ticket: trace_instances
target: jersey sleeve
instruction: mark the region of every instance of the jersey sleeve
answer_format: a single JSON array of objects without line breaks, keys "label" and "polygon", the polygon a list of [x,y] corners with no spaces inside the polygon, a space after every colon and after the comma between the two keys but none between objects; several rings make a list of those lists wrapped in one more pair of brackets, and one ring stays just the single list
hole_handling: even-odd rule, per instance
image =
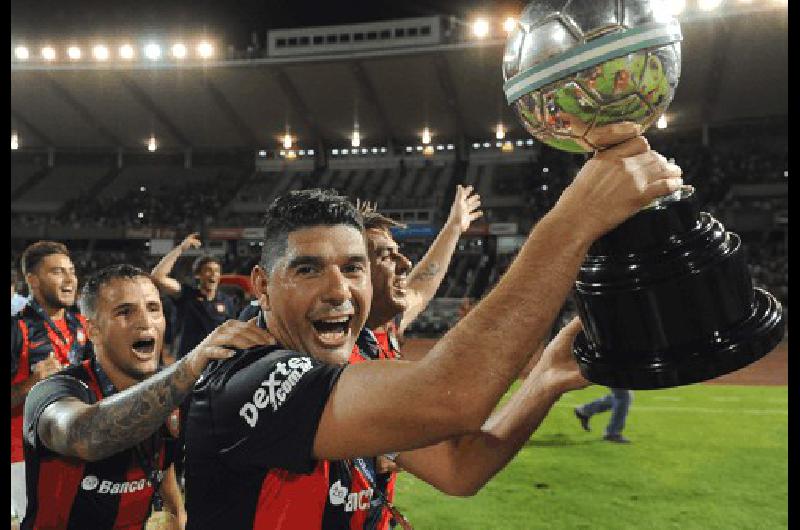
[{"label": "jersey sleeve", "polygon": [[44,410],[53,403],[66,397],[74,397],[86,403],[94,403],[95,399],[87,385],[75,377],[65,374],[57,374],[43,380],[35,385],[28,394],[25,401],[23,427],[23,436],[26,442],[34,448],[38,448],[40,443],[37,433],[39,419]]},{"label": "jersey sleeve", "polygon": [[310,357],[294,352],[279,351],[269,354],[236,373],[227,381],[222,392],[216,396],[211,404],[220,457],[234,467],[282,468],[294,473],[307,473],[313,470],[316,462],[312,455],[313,445],[320,418],[332,390],[344,367],[322,363]]},{"label": "jersey sleeve", "polygon": [[19,323],[17,318],[11,317],[11,325],[10,334],[11,342],[10,351],[11,379],[13,380],[17,373],[23,345],[23,338]]}]

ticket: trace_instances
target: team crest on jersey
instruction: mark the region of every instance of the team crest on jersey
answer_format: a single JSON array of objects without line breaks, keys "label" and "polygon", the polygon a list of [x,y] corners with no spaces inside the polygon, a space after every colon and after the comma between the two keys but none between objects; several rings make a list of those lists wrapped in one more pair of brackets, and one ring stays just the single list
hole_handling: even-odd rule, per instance
[{"label": "team crest on jersey", "polygon": [[273,412],[277,411],[283,404],[292,390],[300,380],[304,374],[311,370],[313,365],[311,359],[307,357],[294,357],[285,362],[279,362],[273,370],[255,391],[250,401],[246,402],[240,409],[240,415],[251,428],[255,427],[259,418],[259,411],[270,405]]}]

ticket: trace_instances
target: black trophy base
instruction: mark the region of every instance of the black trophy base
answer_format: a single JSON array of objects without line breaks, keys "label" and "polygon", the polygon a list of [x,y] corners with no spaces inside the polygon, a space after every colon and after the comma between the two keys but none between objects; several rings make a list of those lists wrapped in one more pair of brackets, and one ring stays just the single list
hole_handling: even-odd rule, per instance
[{"label": "black trophy base", "polygon": [[684,190],[654,207],[642,211],[596,242],[582,265],[575,288],[575,301],[585,329],[576,339],[573,352],[583,376],[593,383],[611,387],[643,390],[664,388],[702,382],[745,367],[773,350],[783,338],[785,326],[781,304],[769,292],[753,287],[739,237],[728,231],[714,217],[699,211],[692,191]]}]

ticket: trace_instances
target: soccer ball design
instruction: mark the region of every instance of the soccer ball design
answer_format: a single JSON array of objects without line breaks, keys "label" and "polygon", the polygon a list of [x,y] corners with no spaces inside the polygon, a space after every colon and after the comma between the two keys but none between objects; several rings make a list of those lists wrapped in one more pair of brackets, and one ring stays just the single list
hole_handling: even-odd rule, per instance
[{"label": "soccer ball design", "polygon": [[509,102],[530,134],[547,145],[569,152],[590,152],[610,142],[604,140],[612,123],[636,122],[644,131],[663,114],[673,98],[680,74],[680,27],[660,0],[534,0],[523,12],[515,29],[510,33],[505,50],[503,63],[504,89]]}]

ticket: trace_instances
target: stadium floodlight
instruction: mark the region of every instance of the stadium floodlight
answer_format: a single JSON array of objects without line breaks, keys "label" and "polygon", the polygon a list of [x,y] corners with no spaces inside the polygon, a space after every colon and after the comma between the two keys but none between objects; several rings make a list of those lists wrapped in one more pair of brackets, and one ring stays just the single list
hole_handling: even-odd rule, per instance
[{"label": "stadium floodlight", "polygon": [[23,46],[17,46],[15,49],[15,57],[19,60],[27,60],[29,57],[29,51],[27,47]]},{"label": "stadium floodlight", "polygon": [[518,147],[522,147],[524,144],[525,143],[521,140],[517,140],[516,142],[516,146]]},{"label": "stadium floodlight", "polygon": [[337,149],[332,149],[332,151],[331,152],[333,156],[337,156],[339,154],[339,150]]},{"label": "stadium floodlight", "polygon": [[543,167],[542,170],[543,173],[549,173],[549,167]]},{"label": "stadium floodlight", "polygon": [[435,150],[442,151],[446,148],[445,147],[444,145],[437,145]]},{"label": "stadium floodlight", "polygon": [[447,144],[447,150],[454,150],[454,144]]},{"label": "stadium floodlight", "polygon": [[144,192],[146,191],[146,187],[144,186],[140,186],[140,192]]},{"label": "stadium floodlight", "polygon": [[711,11],[717,8],[722,4],[722,0],[698,0],[698,8],[703,11]]},{"label": "stadium floodlight", "polygon": [[372,149],[371,147],[371,153],[373,154],[377,154],[379,152],[377,147],[373,147]]},{"label": "stadium floodlight", "polygon": [[119,55],[122,59],[129,60],[133,59],[135,55],[135,51],[132,45],[126,44],[119,47]]},{"label": "stadium floodlight", "polygon": [[47,61],[50,61],[55,60],[56,56],[56,52],[54,48],[49,46],[42,48],[41,53],[42,58]]},{"label": "stadium floodlight", "polygon": [[288,132],[284,135],[283,140],[283,146],[286,150],[291,149],[293,141],[291,136]]},{"label": "stadium floodlight", "polygon": [[267,156],[267,154],[266,150],[259,150],[258,152],[258,156],[262,157],[262,158]]},{"label": "stadium floodlight", "polygon": [[481,145],[480,143],[473,143],[472,145],[473,149],[477,150],[478,149],[482,146]]},{"label": "stadium floodlight", "polygon": [[413,151],[413,147],[411,146],[406,146],[406,152],[411,152]]},{"label": "stadium floodlight", "polygon": [[187,54],[187,50],[186,46],[182,43],[175,43],[171,49],[172,56],[177,59],[181,59],[185,58]]},{"label": "stadium floodlight", "polygon": [[491,146],[492,145],[488,142],[484,142],[483,145],[484,148],[490,148]]},{"label": "stadium floodlight", "polygon": [[506,18],[503,24],[504,31],[507,33],[511,33],[515,28],[517,23],[517,20],[513,17],[510,17]]},{"label": "stadium floodlight", "polygon": [[498,123],[496,129],[496,139],[501,140],[505,139],[505,129],[503,124],[502,123]]},{"label": "stadium floodlight", "polygon": [[499,141],[495,143],[495,147],[500,148],[502,147],[503,143],[504,142]]},{"label": "stadium floodlight", "polygon": [[423,150],[423,155],[428,156],[430,156],[434,154],[434,149],[432,145],[427,145]]},{"label": "stadium floodlight", "polygon": [[199,43],[197,47],[197,53],[201,58],[206,59],[211,58],[214,54],[214,47],[210,42],[204,41]]},{"label": "stadium floodlight", "polygon": [[153,61],[158,60],[161,56],[161,47],[157,44],[151,43],[146,45],[144,49],[144,53],[147,58]]},{"label": "stadium floodlight", "polygon": [[144,217],[144,212],[138,212],[137,216],[139,219],[143,219]]},{"label": "stadium floodlight", "polygon": [[296,152],[293,150],[288,150],[286,158],[289,159],[295,159],[297,156]]},{"label": "stadium floodlight", "polygon": [[535,143],[534,142],[533,139],[529,139],[527,140],[526,141],[526,145],[531,146]]},{"label": "stadium floodlight", "polygon": [[299,150],[298,154],[300,155],[298,156],[305,156],[305,150]]},{"label": "stadium floodlight", "polygon": [[387,153],[387,148],[385,147],[381,147],[380,149],[380,153]]},{"label": "stadium floodlight", "polygon": [[362,148],[361,150],[361,154],[368,154],[369,150],[366,148]]},{"label": "stadium floodlight", "polygon": [[512,152],[514,148],[513,144],[511,141],[507,141],[502,144],[501,149],[502,152]]},{"label": "stadium floodlight", "polygon": [[308,156],[312,156],[314,155],[314,151],[313,149],[309,149],[307,152]]},{"label": "stadium floodlight", "polygon": [[18,134],[16,131],[12,131],[11,134],[11,150],[18,150],[19,146],[19,141]]},{"label": "stadium floodlight", "polygon": [[431,134],[429,129],[426,125],[422,133],[422,142],[425,146],[426,145],[430,144],[431,140]]},{"label": "stadium floodlight", "polygon": [[472,31],[474,36],[480,39],[486,38],[489,34],[490,27],[487,19],[483,18],[478,18],[473,22],[472,27]]},{"label": "stadium floodlight", "polygon": [[279,154],[283,157],[286,156],[286,152],[285,150],[281,150]]},{"label": "stadium floodlight", "polygon": [[147,147],[149,152],[153,152],[156,151],[157,147],[157,143],[155,138],[152,134],[150,138],[149,138]]},{"label": "stadium floodlight", "polygon": [[543,191],[547,191],[548,190],[548,186],[547,184],[543,184],[541,187],[542,192]]},{"label": "stadium floodlight", "polygon": [[419,145],[417,146],[416,147],[416,151],[420,152],[423,151],[423,146]]},{"label": "stadium floodlight", "polygon": [[351,147],[360,147],[361,141],[359,130],[355,128],[352,133],[351,140]]},{"label": "stadium floodlight", "polygon": [[68,57],[72,60],[79,60],[81,57],[82,53],[80,48],[76,46],[72,46],[68,48],[67,53]]},{"label": "stadium floodlight", "polygon": [[342,155],[347,155],[349,154],[349,150],[347,149],[342,149],[341,152]]},{"label": "stadium floodlight", "polygon": [[92,51],[94,58],[99,61],[106,61],[109,57],[109,51],[107,47],[103,45],[95,45]]},{"label": "stadium floodlight", "polygon": [[659,129],[663,129],[667,128],[668,125],[666,116],[662,114],[658,119],[656,123],[657,128]]}]

